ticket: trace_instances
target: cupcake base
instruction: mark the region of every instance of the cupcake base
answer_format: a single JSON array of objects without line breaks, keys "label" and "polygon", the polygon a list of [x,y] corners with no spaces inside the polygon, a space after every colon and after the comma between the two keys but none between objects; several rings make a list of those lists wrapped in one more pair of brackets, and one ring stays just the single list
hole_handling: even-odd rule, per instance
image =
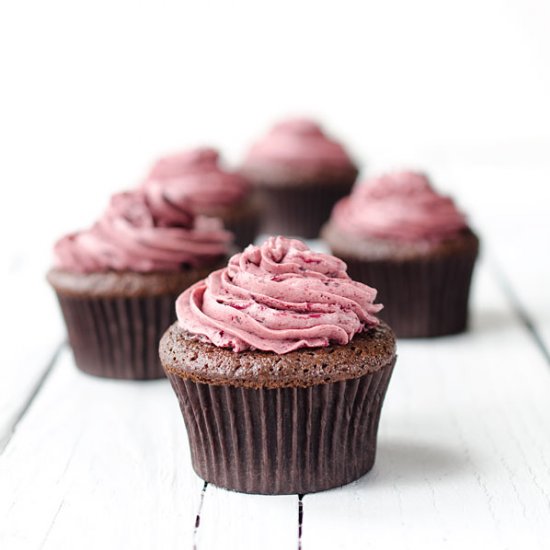
[{"label": "cupcake base", "polygon": [[164,372],[158,360],[158,343],[164,331],[175,319],[174,303],[178,294],[128,298],[77,298],[58,294],[58,299],[67,327],[69,340],[77,367],[88,374],[107,378],[143,380],[163,378]]},{"label": "cupcake base", "polygon": [[312,349],[300,349],[281,356],[268,352],[234,352],[195,340],[174,324],[161,340],[160,353],[164,368],[177,396],[187,429],[193,466],[199,476],[217,486],[246,493],[269,494],[311,493],[344,485],[361,477],[371,469],[375,461],[377,432],[381,410],[395,362],[395,342],[392,331],[385,325],[356,336],[349,345]]},{"label": "cupcake base", "polygon": [[466,331],[468,322],[468,308],[470,285],[475,259],[467,257],[443,258],[420,261],[378,262],[369,264],[344,258],[348,266],[348,273],[355,280],[366,282],[378,290],[378,298],[385,308],[377,315],[390,324],[399,338],[409,338],[433,337],[456,334]]},{"label": "cupcake base", "polygon": [[350,192],[353,185],[353,179],[346,182],[331,182],[314,184],[309,182],[303,184],[283,185],[258,185],[258,192],[262,202],[265,206],[265,213],[261,229],[263,233],[270,235],[280,235],[297,236],[308,239],[317,238],[322,226],[330,216],[333,205]]},{"label": "cupcake base", "polygon": [[241,250],[250,244],[254,243],[255,239],[259,232],[261,219],[261,209],[259,201],[254,195],[231,207],[215,209],[203,212],[202,213],[209,216],[221,218],[226,229],[233,233],[234,237],[234,244]]},{"label": "cupcake base", "polygon": [[180,403],[190,439],[193,467],[199,476],[217,486],[245,493],[266,494],[299,494],[317,492],[341,486],[360,478],[371,469],[375,462],[377,434],[381,408],[393,367],[393,362],[380,370],[356,379],[312,386],[308,388],[253,389],[203,384],[168,375]]},{"label": "cupcake base", "polygon": [[[399,338],[435,337],[460,333],[466,331],[468,319],[468,305],[472,275],[479,248],[479,241],[473,232],[467,230],[450,241],[441,243],[431,248],[412,250],[400,245],[388,250],[376,243],[370,247],[370,257],[367,253],[367,244],[363,243],[362,255],[352,256],[347,249],[342,250],[343,240],[341,234],[336,241],[331,231],[323,231],[333,254],[345,261],[351,278],[378,289],[377,299],[385,306],[378,316],[390,325]],[[345,245],[352,248],[353,241]]]},{"label": "cupcake base", "polygon": [[77,367],[84,372],[97,376],[118,379],[147,380],[165,377],[158,355],[158,344],[163,333],[176,320],[174,301],[184,289],[207,275],[210,269],[194,269],[186,272],[170,273],[144,273],[116,272],[81,274],[52,270],[48,273],[48,279],[56,291],[67,329],[68,337]]}]

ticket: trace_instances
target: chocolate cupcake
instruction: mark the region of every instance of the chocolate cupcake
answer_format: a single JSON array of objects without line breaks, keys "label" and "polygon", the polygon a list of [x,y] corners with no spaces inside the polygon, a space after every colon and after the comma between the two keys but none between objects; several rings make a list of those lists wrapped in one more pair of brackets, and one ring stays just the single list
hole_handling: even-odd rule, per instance
[{"label": "chocolate cupcake", "polygon": [[329,222],[324,228],[322,234],[333,254],[345,261],[351,277],[375,286],[385,307],[380,317],[390,324],[398,337],[432,337],[463,332],[467,326],[469,292],[474,265],[479,251],[479,239],[468,226],[466,219],[450,198],[439,195],[433,188],[425,175],[411,172],[389,173],[357,186],[351,195],[341,200],[335,207]]},{"label": "chocolate cupcake", "polygon": [[186,288],[226,263],[231,234],[223,230],[218,220],[195,217],[181,205],[176,210],[171,204],[159,202],[151,205],[140,191],[114,194],[106,212],[92,228],[63,237],[55,246],[56,265],[46,276],[56,292],[66,324],[77,367],[90,374],[120,379],[151,379],[165,376],[158,358],[158,343],[163,333],[175,319],[174,300]]},{"label": "chocolate cupcake", "polygon": [[193,466],[198,475],[217,486],[248,493],[275,494],[309,493],[344,485],[362,476],[372,468],[375,459],[377,432],[381,409],[395,361],[395,338],[390,328],[374,316],[383,306],[374,304],[376,290],[350,279],[343,262],[331,256],[311,251],[301,241],[272,237],[260,247],[250,246],[242,253],[232,257],[227,268],[216,271],[184,292],[176,302],[178,320],[164,335],[160,344],[161,361],[178,399],[187,429]]},{"label": "chocolate cupcake", "polygon": [[225,228],[234,234],[236,245],[241,249],[254,241],[258,233],[260,221],[260,212],[259,203],[251,184],[240,174],[220,168],[218,151],[208,148],[198,148],[162,158],[155,164],[143,186],[145,192],[154,197],[160,197],[176,206],[183,201],[187,207],[192,209],[195,214],[219,218],[223,221]]},{"label": "chocolate cupcake", "polygon": [[265,212],[263,217],[262,232],[275,235],[280,234],[300,236],[306,238],[316,238],[322,225],[329,218],[331,210],[335,202],[349,193],[356,179],[358,170],[342,146],[325,135],[320,127],[314,122],[304,119],[296,119],[279,123],[263,138],[255,143],[250,150],[241,169],[242,173],[256,185],[263,203]]}]

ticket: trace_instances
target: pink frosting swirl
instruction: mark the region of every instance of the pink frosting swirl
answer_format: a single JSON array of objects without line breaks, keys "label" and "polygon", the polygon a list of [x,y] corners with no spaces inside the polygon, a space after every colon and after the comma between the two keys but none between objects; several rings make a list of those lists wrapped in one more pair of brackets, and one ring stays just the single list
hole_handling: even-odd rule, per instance
[{"label": "pink frosting swirl", "polygon": [[202,213],[217,206],[230,206],[242,200],[250,192],[250,184],[244,177],[239,174],[223,170],[219,164],[219,153],[213,149],[207,148],[198,148],[159,159],[154,166],[143,187],[151,202],[157,204],[166,203],[168,208],[173,207],[177,209],[180,203],[184,203],[198,213]]},{"label": "pink frosting swirl", "polygon": [[371,237],[406,241],[427,240],[439,241],[455,234],[467,226],[465,217],[456,207],[451,198],[440,195],[432,187],[428,179],[424,174],[413,172],[394,172],[375,178],[355,187],[351,195],[340,200],[334,207],[331,220],[342,232],[363,237]]},{"label": "pink frosting swirl", "polygon": [[120,193],[113,195],[108,208],[104,214],[90,229],[68,235],[60,239],[55,246],[56,267],[72,272],[83,273],[101,272],[110,270],[123,271],[127,270],[141,272],[180,270],[183,266],[198,267],[206,265],[226,254],[232,235],[222,229],[219,220],[206,218],[196,218],[189,212],[180,207],[176,225],[171,224],[176,218],[171,211],[166,212],[159,208],[150,208],[142,191]]},{"label": "pink frosting swirl", "polygon": [[289,119],[274,126],[268,134],[254,144],[249,151],[244,164],[249,165],[254,165],[259,163],[296,166],[317,167],[346,168],[354,165],[342,145],[331,139],[326,135],[318,124],[308,119]]},{"label": "pink frosting swirl", "polygon": [[374,302],[377,292],[368,286],[351,280],[346,271],[346,263],[332,256],[312,251],[301,241],[280,237],[271,237],[261,247],[250,245],[241,253],[234,255],[226,268],[211,273],[208,278],[195,284],[181,294],[175,303],[179,324],[182,328],[219,347],[230,348],[237,352],[248,350],[264,350],[282,354],[301,348],[327,346],[332,343],[346,344],[358,333],[379,323],[375,315],[383,306]]}]

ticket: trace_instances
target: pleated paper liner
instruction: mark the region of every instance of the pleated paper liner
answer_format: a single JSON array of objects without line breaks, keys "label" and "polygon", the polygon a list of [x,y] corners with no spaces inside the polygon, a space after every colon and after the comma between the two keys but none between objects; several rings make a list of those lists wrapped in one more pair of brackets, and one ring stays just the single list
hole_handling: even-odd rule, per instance
[{"label": "pleated paper liner", "polygon": [[172,293],[154,296],[122,297],[84,297],[64,296],[58,292],[58,298],[68,331],[69,342],[73,351],[76,365],[84,372],[97,376],[119,379],[145,380],[165,377],[158,355],[158,343],[163,333],[175,319],[175,301],[179,293]]},{"label": "pleated paper liner", "polygon": [[422,337],[431,337],[455,334],[465,331],[467,327],[469,298],[472,275],[478,251],[472,249],[445,255],[407,260],[384,260],[368,261],[356,259],[342,258],[348,264],[348,273],[351,278],[365,283],[378,290],[377,301],[383,304],[385,308],[377,315],[391,326],[397,337],[407,338]]},{"label": "pleated paper liner", "polygon": [[211,266],[200,267],[171,272],[148,272],[116,271],[77,273],[54,268],[48,272],[47,279],[55,291],[60,304],[77,367],[89,374],[111,378],[145,380],[165,377],[158,355],[158,344],[163,333],[176,319],[175,302],[180,293],[194,283],[226,264],[227,258],[223,257]]},{"label": "pleated paper liner", "polygon": [[193,466],[199,476],[217,486],[246,493],[269,494],[290,494],[315,492],[341,486],[359,478],[371,469],[375,461],[377,432],[382,405],[396,358],[375,372],[368,373],[358,378],[300,388],[257,389],[200,383],[169,373],[168,377],[177,395],[188,432]]},{"label": "pleated paper liner", "polygon": [[224,221],[225,227],[234,234],[234,243],[240,250],[252,243],[254,243],[256,237],[259,232],[260,224],[260,216],[259,211],[246,210],[242,212],[242,215],[237,215]]},{"label": "pleated paper liner", "polygon": [[265,206],[265,214],[262,226],[262,232],[271,235],[282,235],[299,236],[305,238],[318,238],[321,227],[328,219],[335,203],[350,192],[353,183],[335,182],[337,183],[289,185],[284,186],[270,185],[259,186],[258,191],[262,202]]}]

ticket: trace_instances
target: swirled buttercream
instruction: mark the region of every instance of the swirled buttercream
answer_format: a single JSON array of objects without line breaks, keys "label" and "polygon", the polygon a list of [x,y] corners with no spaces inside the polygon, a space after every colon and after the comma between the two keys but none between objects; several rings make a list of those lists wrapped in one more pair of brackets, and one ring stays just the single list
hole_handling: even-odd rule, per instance
[{"label": "swirled buttercream", "polygon": [[361,237],[370,237],[408,241],[427,240],[440,241],[459,232],[467,226],[465,217],[457,208],[451,198],[438,194],[432,187],[428,179],[424,174],[413,172],[396,172],[383,175],[356,186],[351,195],[340,200],[335,206],[330,220],[343,233]]},{"label": "swirled buttercream", "polygon": [[263,350],[282,354],[298,349],[349,343],[354,335],[379,323],[375,315],[383,306],[374,302],[377,293],[375,289],[350,279],[346,272],[346,264],[333,256],[312,251],[301,241],[280,237],[271,237],[261,247],[250,245],[241,253],[234,255],[226,268],[211,273],[208,278],[188,288],[177,299],[176,310],[180,327],[219,347],[230,348],[237,352],[248,350]]},{"label": "swirled buttercream", "polygon": [[222,229],[220,221],[214,219],[195,217],[180,204],[177,215],[158,207],[151,207],[141,191],[117,193],[113,196],[105,213],[90,229],[67,235],[57,242],[54,249],[57,268],[73,272],[86,273],[114,270],[146,272],[155,271],[176,271],[185,266],[198,267],[206,265],[227,253],[231,235]]},{"label": "swirled buttercream", "polygon": [[148,178],[144,183],[143,188],[151,203],[167,210],[177,210],[179,204],[183,203],[198,213],[206,212],[217,207],[228,207],[242,200],[250,192],[250,184],[244,177],[237,173],[224,170],[220,165],[218,152],[209,148],[198,148],[160,159],[154,166]]},{"label": "swirled buttercream", "polygon": [[347,168],[353,166],[351,159],[341,144],[328,137],[317,123],[307,119],[289,119],[274,126],[268,134],[252,145],[245,160],[244,165],[268,164],[283,165],[311,168]]}]

